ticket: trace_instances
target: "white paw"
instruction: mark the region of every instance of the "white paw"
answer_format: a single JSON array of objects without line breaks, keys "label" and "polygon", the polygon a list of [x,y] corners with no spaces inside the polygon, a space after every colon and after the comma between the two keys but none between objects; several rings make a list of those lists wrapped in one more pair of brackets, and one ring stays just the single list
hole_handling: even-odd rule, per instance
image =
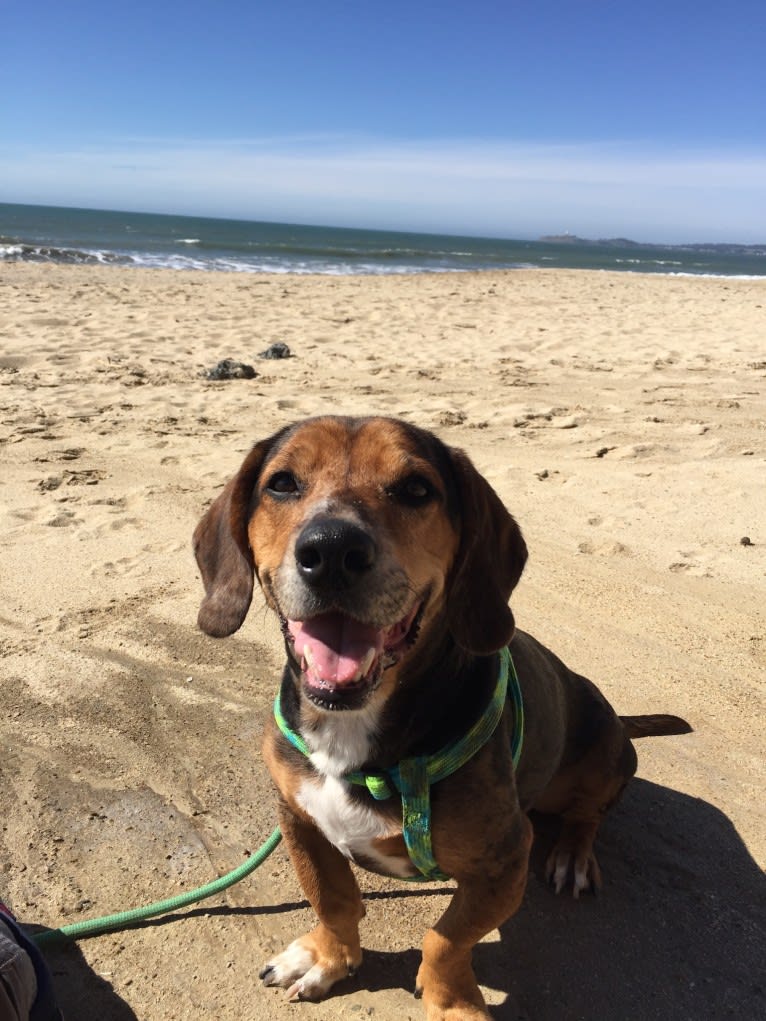
[{"label": "white paw", "polygon": [[328,993],[333,984],[341,978],[347,977],[352,971],[347,965],[335,967],[320,964],[315,961],[315,954],[302,944],[301,940],[296,940],[281,953],[267,963],[259,975],[265,985],[286,988],[288,1000],[320,1000]]}]

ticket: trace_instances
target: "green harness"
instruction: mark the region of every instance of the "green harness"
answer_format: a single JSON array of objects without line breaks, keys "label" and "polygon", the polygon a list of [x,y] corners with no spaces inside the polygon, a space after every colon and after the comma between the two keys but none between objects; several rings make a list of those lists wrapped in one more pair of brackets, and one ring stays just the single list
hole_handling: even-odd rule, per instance
[{"label": "green harness", "polygon": [[[376,800],[385,800],[397,793],[401,796],[403,834],[409,857],[420,874],[416,879],[441,880],[450,878],[440,871],[433,855],[431,841],[431,820],[430,787],[455,772],[472,758],[491,737],[500,721],[507,698],[511,701],[515,717],[511,745],[512,760],[515,769],[520,760],[524,731],[524,711],[521,690],[509,649],[505,646],[500,653],[500,668],[494,693],[484,713],[464,736],[430,756],[418,756],[402,760],[396,766],[377,772],[367,773],[355,771],[343,775],[345,781],[365,787]],[[303,738],[289,727],[281,711],[279,692],[274,702],[274,716],[281,732],[295,748],[308,757],[311,753]]]}]

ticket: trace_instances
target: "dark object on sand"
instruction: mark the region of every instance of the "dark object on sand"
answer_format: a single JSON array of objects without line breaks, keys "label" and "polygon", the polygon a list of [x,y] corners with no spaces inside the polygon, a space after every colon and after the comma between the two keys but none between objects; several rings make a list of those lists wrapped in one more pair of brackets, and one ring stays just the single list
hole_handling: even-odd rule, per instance
[{"label": "dark object on sand", "polygon": [[280,342],[276,342],[264,351],[260,352],[258,356],[265,359],[282,359],[291,357],[291,351],[287,344]]},{"label": "dark object on sand", "polygon": [[254,378],[257,374],[253,367],[244,363],[238,362],[231,359],[224,359],[218,363],[215,367],[209,370],[205,374],[206,378],[210,380],[249,379]]}]

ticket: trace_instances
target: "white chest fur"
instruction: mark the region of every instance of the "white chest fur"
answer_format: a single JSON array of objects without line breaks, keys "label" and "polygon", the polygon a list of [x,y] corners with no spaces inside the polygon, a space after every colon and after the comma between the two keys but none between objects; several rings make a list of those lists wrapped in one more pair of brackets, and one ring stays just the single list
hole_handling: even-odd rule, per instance
[{"label": "white chest fur", "polygon": [[363,710],[327,714],[303,730],[303,736],[309,750],[309,758],[318,775],[303,782],[297,793],[297,802],[314,820],[327,839],[349,859],[366,861],[387,874],[402,877],[413,876],[413,867],[408,857],[394,857],[380,853],[372,844],[376,839],[394,836],[402,830],[371,807],[350,795],[351,785],[341,778],[349,772],[359,768],[369,758],[372,739],[378,727],[379,715],[377,707],[368,705]]},{"label": "white chest fur", "polygon": [[312,764],[322,774],[339,777],[359,767],[369,758],[372,739],[378,727],[379,715],[376,708],[368,706],[361,710],[326,714],[302,732],[309,750]]},{"label": "white chest fur", "polygon": [[378,852],[372,843],[376,839],[395,835],[400,829],[392,826],[380,815],[370,808],[350,797],[347,783],[332,776],[321,775],[315,779],[304,781],[297,793],[297,801],[312,818],[328,840],[351,860],[368,860],[385,873],[403,878],[413,875],[413,868],[408,858],[391,857]]}]

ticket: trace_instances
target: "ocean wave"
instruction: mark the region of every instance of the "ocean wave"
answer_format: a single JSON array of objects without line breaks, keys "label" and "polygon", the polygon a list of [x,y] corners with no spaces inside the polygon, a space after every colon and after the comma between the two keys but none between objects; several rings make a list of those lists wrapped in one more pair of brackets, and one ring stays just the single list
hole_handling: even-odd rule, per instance
[{"label": "ocean wave", "polygon": [[668,265],[675,266],[681,266],[685,264],[679,260],[651,258],[615,258],[615,263],[620,264],[643,265],[643,264],[650,265],[664,266]]},{"label": "ocean wave", "polygon": [[[449,253],[430,253],[413,250],[363,251],[305,249],[299,257],[294,246],[289,246],[287,251],[272,245],[269,254],[265,251],[227,255],[199,251],[194,255],[173,251],[108,250],[60,246],[0,237],[0,262],[45,262],[76,265],[117,265],[140,268],[248,273],[351,275],[382,275],[456,272],[486,268],[486,263],[466,252],[459,261],[449,257]],[[505,263],[505,268],[533,268],[531,263]],[[177,239],[177,243],[196,247],[194,239]]]},{"label": "ocean wave", "polygon": [[222,257],[194,258],[190,256],[140,253],[132,253],[130,265],[146,268],[197,271],[275,274],[284,275],[404,275],[421,274],[425,272],[442,273],[481,268],[477,266],[468,267],[442,266],[425,267],[411,263],[380,263],[372,261],[352,261],[332,259],[318,259],[302,260],[268,257],[243,260]]},{"label": "ocean wave", "polygon": [[666,276],[683,277],[721,279],[746,280],[762,280],[766,279],[766,275],[762,274],[728,273],[715,272],[710,270],[689,271],[685,270],[683,271],[668,271]]},{"label": "ocean wave", "polygon": [[52,262],[68,264],[124,264],[129,261],[122,254],[111,251],[78,249],[31,243],[8,241],[0,237],[0,260],[7,262],[27,261],[32,262]]}]

